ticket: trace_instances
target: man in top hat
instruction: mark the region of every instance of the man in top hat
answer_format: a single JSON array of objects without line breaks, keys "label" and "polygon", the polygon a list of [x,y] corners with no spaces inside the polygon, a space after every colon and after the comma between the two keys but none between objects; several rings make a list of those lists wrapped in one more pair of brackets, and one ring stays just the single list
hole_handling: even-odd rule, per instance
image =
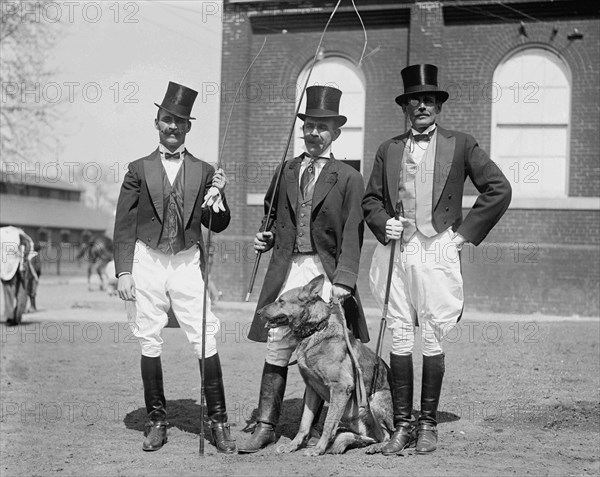
[{"label": "man in top hat", "polygon": [[[302,129],[305,153],[284,163],[281,179],[277,185],[278,169],[265,196],[265,222],[270,201],[275,201],[265,232],[256,234],[254,245],[256,252],[273,251],[257,306],[256,311],[275,300],[286,291],[306,284],[312,279],[322,274],[326,277],[321,296],[327,303],[332,297],[344,303],[348,324],[358,338],[368,342],[368,331],[356,289],[363,230],[361,202],[364,191],[362,175],[350,166],[334,158],[331,145],[341,134],[340,127],[347,121],[346,117],[339,114],[339,103],[342,92],[336,88],[321,86],[311,86],[306,89],[307,99],[305,114],[297,114],[304,121]],[[248,336],[252,341],[267,342],[267,351],[261,380],[256,428],[247,442],[238,448],[239,453],[253,453],[276,441],[275,427],[279,419],[285,390],[289,360],[298,343],[287,326],[266,330],[260,316],[256,313]]]},{"label": "man in top hat", "polygon": [[[161,332],[167,323],[167,311],[172,310],[198,357],[202,360],[202,335],[204,284],[202,273],[206,259],[201,228],[208,225],[212,213],[211,229],[215,232],[223,231],[230,222],[230,212],[224,196],[225,174],[193,156],[185,147],[185,138],[191,127],[191,111],[198,92],[170,81],[163,102],[159,105],[155,125],[159,135],[159,145],[151,154],[129,164],[118,199],[114,234],[115,266],[120,298],[134,303],[130,318],[133,332],[141,344],[141,369],[148,420],[142,450],[153,451],[160,449],[167,440],[167,417],[161,361],[162,342]],[[207,305],[204,377],[206,402],[213,440],[219,452],[235,453],[235,443],[231,440],[227,416],[220,360],[217,353],[215,335],[219,329],[219,321]]]},{"label": "man in top hat", "polygon": [[[411,124],[410,130],[385,142],[379,147],[363,201],[364,219],[379,242],[374,253],[370,273],[371,290],[379,305],[383,307],[386,288],[389,284],[388,326],[393,334],[390,358],[395,433],[382,452],[387,455],[395,455],[411,444],[414,429],[412,421],[413,387],[413,350],[416,325],[420,327],[423,362],[420,418],[418,418],[416,452],[425,454],[434,451],[437,445],[437,411],[445,368],[444,354],[440,342],[461,318],[463,307],[463,282],[461,274],[460,251],[466,242],[477,245],[483,240],[508,208],[511,198],[511,185],[497,166],[470,135],[445,129],[435,123],[449,94],[438,87],[436,66],[426,64],[407,66],[401,71],[405,93],[395,98]],[[468,176],[480,194],[463,221],[462,206],[464,183]],[[392,240],[396,245],[390,284],[388,278]]]}]

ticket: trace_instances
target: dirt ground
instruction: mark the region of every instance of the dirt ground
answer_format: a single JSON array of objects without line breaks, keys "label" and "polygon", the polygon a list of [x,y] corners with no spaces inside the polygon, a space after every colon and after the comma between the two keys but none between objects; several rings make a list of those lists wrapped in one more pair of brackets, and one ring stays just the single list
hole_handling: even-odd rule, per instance
[{"label": "dirt ground", "polygon": [[[118,299],[101,292],[89,292],[83,280],[51,277],[41,282],[38,299],[40,311],[25,315],[25,324],[11,329],[0,323],[1,355],[0,475],[5,476],[93,476],[290,475],[294,476],[399,475],[447,476],[546,475],[559,476],[600,475],[599,319],[560,320],[555,317],[490,315],[469,311],[445,344],[447,369],[440,406],[439,449],[429,456],[419,456],[409,451],[403,456],[366,455],[363,449],[313,458],[301,454],[278,456],[273,446],[253,455],[220,455],[207,441],[204,458],[198,455],[200,385],[198,363],[181,329],[166,330],[163,360],[165,387],[169,417],[169,442],[158,452],[144,453],[141,449],[145,412],[139,366],[139,347],[128,331],[123,305]],[[214,310],[223,321],[219,345],[233,436],[241,443],[247,436],[245,429],[254,419],[265,348],[246,339],[252,309],[246,304],[218,303]],[[291,368],[279,431],[281,443],[291,440],[298,427],[303,387],[297,368]],[[378,310],[368,310],[373,349],[380,319]],[[417,357],[416,382],[420,383],[420,361]],[[390,341],[386,341],[383,354],[387,362]],[[415,402],[418,409],[419,385],[415,390]]]}]

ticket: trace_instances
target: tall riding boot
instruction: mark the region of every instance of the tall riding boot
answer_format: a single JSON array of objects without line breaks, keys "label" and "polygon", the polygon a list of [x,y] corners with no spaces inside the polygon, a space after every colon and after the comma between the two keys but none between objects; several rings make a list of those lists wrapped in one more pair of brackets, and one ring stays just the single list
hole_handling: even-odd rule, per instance
[{"label": "tall riding boot", "polygon": [[[230,434],[230,427],[227,421],[227,415],[222,373],[219,355],[215,355],[205,359],[205,371],[204,390],[207,407],[207,412],[210,423],[211,435],[218,452],[230,454],[235,452],[236,448],[235,443]],[[202,363],[199,359],[200,369],[202,368]]]},{"label": "tall riding boot", "polygon": [[418,439],[416,448],[416,452],[420,454],[424,454],[432,452],[437,449],[437,411],[445,369],[445,356],[443,353],[435,356],[423,356],[423,370],[421,400],[421,412],[418,424]]},{"label": "tall riding boot", "polygon": [[154,451],[160,449],[167,441],[166,401],[164,396],[162,366],[160,357],[147,357],[142,355],[141,360],[141,373],[143,382],[145,402],[149,421],[146,425],[143,447],[143,451]]},{"label": "tall riding boot", "polygon": [[287,379],[288,368],[274,365],[265,362],[261,382],[257,422],[256,428],[243,447],[237,449],[239,453],[252,453],[256,452],[277,440],[275,432],[275,427],[279,420]]},{"label": "tall riding boot", "polygon": [[399,453],[408,446],[413,441],[414,427],[412,423],[413,393],[413,362],[412,355],[398,355],[390,353],[390,384],[393,402],[394,421],[395,431],[390,440],[382,449],[382,455],[395,455]]}]

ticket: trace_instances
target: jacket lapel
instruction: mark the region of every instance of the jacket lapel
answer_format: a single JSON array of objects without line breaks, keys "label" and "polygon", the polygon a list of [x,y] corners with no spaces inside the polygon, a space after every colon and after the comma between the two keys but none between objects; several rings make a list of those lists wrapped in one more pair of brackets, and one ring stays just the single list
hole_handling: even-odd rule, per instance
[{"label": "jacket lapel", "polygon": [[204,187],[205,178],[203,176],[203,169],[202,162],[190,154],[186,152],[183,165],[185,167],[184,172],[184,210],[183,223],[185,228],[193,212],[197,197],[201,187]]},{"label": "jacket lapel", "polygon": [[335,184],[337,183],[339,166],[337,162],[333,157],[326,162],[316,182],[312,202],[312,211],[316,210],[318,205],[322,202]]},{"label": "jacket lapel", "polygon": [[388,148],[386,166],[387,187],[388,187],[391,210],[396,212],[396,204],[398,200],[400,177],[401,172],[400,169],[405,146],[408,135],[402,137],[396,142],[392,142]]},{"label": "jacket lapel", "polygon": [[158,218],[161,223],[163,222],[163,190],[162,167],[159,150],[157,148],[151,155],[147,157],[144,163],[144,170],[145,178],[152,203],[156,211]]},{"label": "jacket lapel", "polygon": [[298,198],[300,164],[305,155],[303,154],[295,158],[285,165],[283,181],[285,181],[286,190],[289,202],[292,206],[291,210],[295,211]]},{"label": "jacket lapel", "polygon": [[433,189],[433,194],[432,211],[436,207],[450,173],[456,174],[458,171],[451,171],[455,150],[456,142],[456,138],[451,135],[450,132],[437,126],[438,133],[436,140],[437,141],[435,159],[435,169]]}]

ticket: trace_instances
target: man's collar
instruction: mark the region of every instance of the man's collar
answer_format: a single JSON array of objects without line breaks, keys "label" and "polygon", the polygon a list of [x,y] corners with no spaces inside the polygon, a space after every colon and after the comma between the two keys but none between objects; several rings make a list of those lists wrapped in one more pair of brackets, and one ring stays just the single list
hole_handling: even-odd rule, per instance
[{"label": "man's collar", "polygon": [[436,126],[435,122],[434,124],[427,128],[425,131],[421,132],[418,131],[411,127],[411,135],[413,136],[419,134],[428,134],[431,132],[435,131],[436,127]]},{"label": "man's collar", "polygon": [[[329,159],[332,157],[331,148],[331,144],[326,150],[322,151],[322,153],[317,157],[324,159]],[[311,156],[306,149],[306,148],[303,144],[303,149],[305,158],[309,159],[312,157]]]},{"label": "man's collar", "polygon": [[[159,150],[160,154],[164,156],[165,153],[171,153],[162,143],[159,143]],[[182,145],[172,152],[174,154],[179,153],[183,153],[186,151],[185,144],[182,144]]]}]

